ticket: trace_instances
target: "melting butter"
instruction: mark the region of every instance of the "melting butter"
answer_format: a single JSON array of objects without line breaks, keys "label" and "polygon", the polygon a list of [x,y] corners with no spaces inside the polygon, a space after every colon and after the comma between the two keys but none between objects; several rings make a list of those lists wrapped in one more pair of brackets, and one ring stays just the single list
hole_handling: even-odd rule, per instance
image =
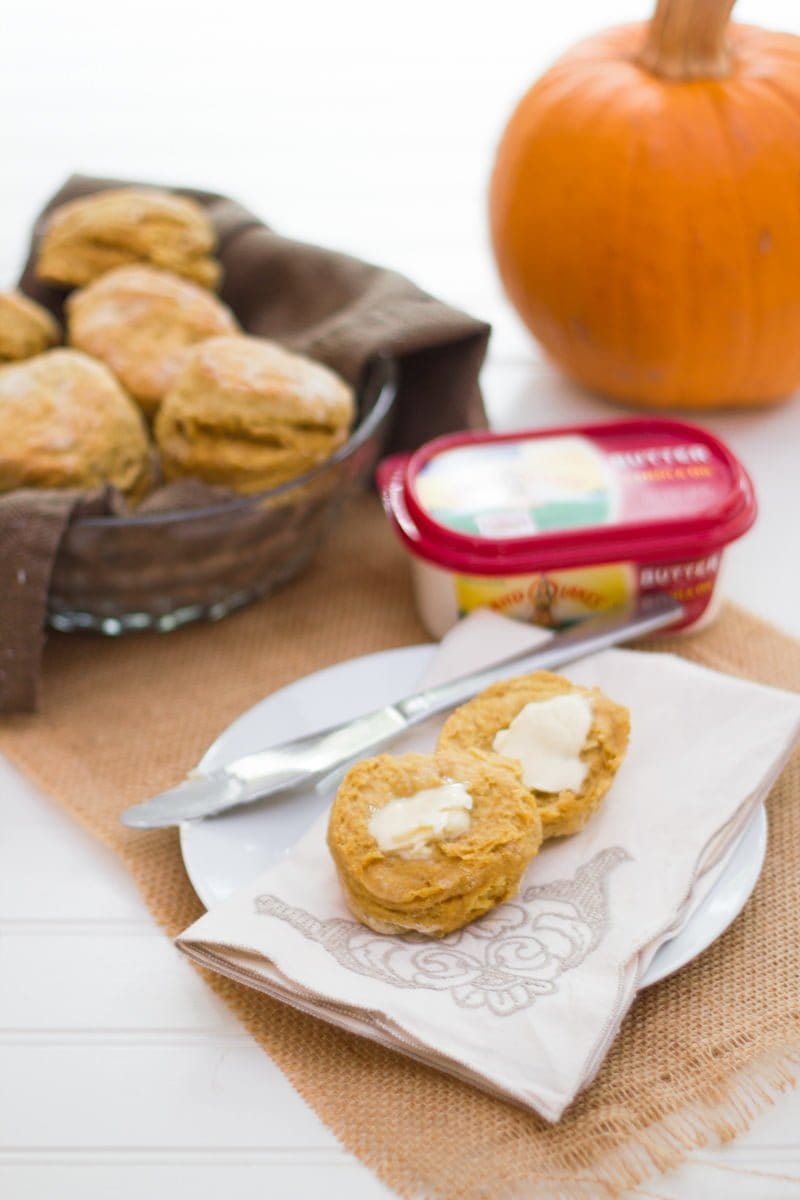
[{"label": "melting butter", "polygon": [[579,757],[594,719],[592,705],[582,694],[568,693],[547,700],[531,702],[524,706],[506,729],[499,731],[494,738],[493,747],[499,754],[521,761],[525,785],[544,792],[555,793],[565,790],[578,791],[583,783],[589,766]]},{"label": "melting butter", "polygon": [[412,859],[427,858],[431,856],[435,842],[464,833],[469,829],[471,821],[472,797],[462,783],[448,782],[436,787],[422,790],[408,797],[394,799],[373,813],[368,824],[369,831],[383,853],[395,853],[402,857]]}]

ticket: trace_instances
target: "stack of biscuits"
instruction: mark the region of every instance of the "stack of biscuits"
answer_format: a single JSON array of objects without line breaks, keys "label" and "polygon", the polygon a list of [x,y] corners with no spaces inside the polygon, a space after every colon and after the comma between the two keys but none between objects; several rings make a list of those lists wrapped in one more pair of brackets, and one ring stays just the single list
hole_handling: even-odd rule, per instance
[{"label": "stack of biscuits", "polygon": [[[596,688],[583,688],[547,671],[498,682],[455,711],[445,722],[434,754],[383,755],[360,762],[348,772],[334,800],[328,827],[328,843],[348,906],[358,920],[379,933],[412,933],[440,937],[453,932],[513,896],[526,869],[548,839],[575,835],[585,826],[607,793],[626,752],[630,726],[629,711]],[[531,782],[530,763],[502,751],[502,740],[517,718],[557,699],[577,700],[587,714],[587,729],[577,747],[581,782],[551,791]],[[462,807],[449,827],[417,806],[403,837],[381,841],[381,814],[455,787],[463,799],[468,796],[468,817]],[[549,709],[554,741],[564,737]]]},{"label": "stack of biscuits", "polygon": [[65,289],[65,331],[50,312],[18,292],[0,294],[0,492],[20,488],[92,488],[110,483],[135,506],[158,482],[194,478],[244,494],[257,493],[294,479],[328,458],[348,437],[355,413],[352,389],[329,369],[265,339],[248,335],[215,291],[221,280],[215,233],[205,211],[192,200],[154,189],[122,188],[96,193],[61,205],[50,214],[40,240],[35,268],[40,279]]}]

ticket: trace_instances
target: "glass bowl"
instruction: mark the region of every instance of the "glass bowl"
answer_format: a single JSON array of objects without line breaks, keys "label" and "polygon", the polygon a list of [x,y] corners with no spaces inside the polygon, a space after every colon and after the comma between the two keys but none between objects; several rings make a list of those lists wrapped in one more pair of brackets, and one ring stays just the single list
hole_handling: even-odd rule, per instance
[{"label": "glass bowl", "polygon": [[300,477],[255,496],[238,496],[203,508],[118,516],[85,516],[69,525],[55,561],[48,597],[48,624],[61,631],[91,630],[112,636],[143,628],[168,631],[198,619],[216,619],[263,596],[291,579],[307,566],[349,496],[369,479],[388,432],[397,392],[397,365],[392,359],[380,357],[371,364],[358,390],[358,422],[348,441],[333,456]]}]

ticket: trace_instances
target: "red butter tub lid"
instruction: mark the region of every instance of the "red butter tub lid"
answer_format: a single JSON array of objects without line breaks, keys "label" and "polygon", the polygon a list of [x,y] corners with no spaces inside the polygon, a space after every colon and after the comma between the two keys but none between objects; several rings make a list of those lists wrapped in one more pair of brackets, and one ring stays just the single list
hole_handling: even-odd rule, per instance
[{"label": "red butter tub lid", "polygon": [[485,432],[450,435],[430,442],[412,455],[391,456],[379,465],[376,477],[386,510],[409,550],[443,568],[467,574],[501,575],[623,560],[650,562],[695,558],[712,552],[741,536],[753,523],[757,509],[752,484],[744,468],[726,446],[706,430],[687,423],[663,419],[636,419],[599,424],[497,434]]}]

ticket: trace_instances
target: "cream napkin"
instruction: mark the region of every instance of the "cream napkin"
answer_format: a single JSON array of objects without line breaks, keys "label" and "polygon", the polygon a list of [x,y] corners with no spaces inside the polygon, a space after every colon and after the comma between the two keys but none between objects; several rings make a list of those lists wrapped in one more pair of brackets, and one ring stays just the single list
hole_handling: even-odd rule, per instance
[{"label": "cream napkin", "polygon": [[[299,1008],[536,1110],[554,1121],[596,1074],[656,950],[682,925],[695,897],[703,893],[755,806],[765,797],[800,734],[800,696],[733,679],[670,656],[611,650],[573,664],[564,672],[577,683],[598,686],[631,709],[632,731],[629,753],[600,812],[580,835],[546,845],[528,869],[516,898],[477,922],[441,940],[379,936],[354,921],[343,902],[325,840],[327,813],[314,825],[287,859],[196,922],[176,942],[193,959]],[[426,682],[439,681],[500,659],[517,648],[541,640],[542,633],[487,612],[479,612],[460,623],[442,643]],[[432,748],[440,719],[404,738],[393,750]]]}]

